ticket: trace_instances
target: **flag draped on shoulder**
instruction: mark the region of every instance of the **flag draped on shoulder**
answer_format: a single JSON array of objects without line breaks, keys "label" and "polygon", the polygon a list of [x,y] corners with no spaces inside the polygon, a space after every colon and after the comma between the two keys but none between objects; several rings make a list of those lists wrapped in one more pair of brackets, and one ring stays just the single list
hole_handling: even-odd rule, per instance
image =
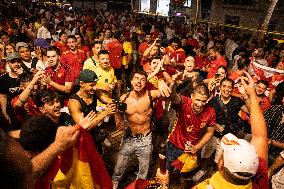
[{"label": "flag draped on shoulder", "polygon": [[60,168],[52,184],[52,189],[112,189],[112,181],[107,171],[103,161],[96,149],[92,138],[90,134],[84,128],[78,127],[80,134],[78,143],[75,147],[67,149],[62,155],[60,161]]}]

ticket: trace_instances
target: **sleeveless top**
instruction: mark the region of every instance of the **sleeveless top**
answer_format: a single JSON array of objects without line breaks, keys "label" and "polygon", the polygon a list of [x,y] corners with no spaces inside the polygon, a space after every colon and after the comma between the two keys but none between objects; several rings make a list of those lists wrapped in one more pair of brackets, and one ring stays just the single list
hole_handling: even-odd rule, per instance
[{"label": "sleeveless top", "polygon": [[76,94],[72,94],[74,95],[71,95],[70,99],[74,99],[78,101],[79,101],[80,104],[82,108],[81,112],[82,111],[84,115],[85,117],[89,112],[93,111],[98,112],[96,111],[97,101],[97,96],[95,95],[93,95],[93,101],[92,103],[88,105],[83,99]]}]

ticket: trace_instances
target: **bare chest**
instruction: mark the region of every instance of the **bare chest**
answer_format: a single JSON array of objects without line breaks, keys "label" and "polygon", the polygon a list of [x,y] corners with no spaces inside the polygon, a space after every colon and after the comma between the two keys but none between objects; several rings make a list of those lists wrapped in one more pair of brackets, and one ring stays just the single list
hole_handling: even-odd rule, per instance
[{"label": "bare chest", "polygon": [[125,112],[129,115],[138,114],[149,113],[147,112],[151,111],[150,100],[148,96],[144,96],[138,99],[137,99],[130,97],[126,100],[127,107],[127,111]]}]

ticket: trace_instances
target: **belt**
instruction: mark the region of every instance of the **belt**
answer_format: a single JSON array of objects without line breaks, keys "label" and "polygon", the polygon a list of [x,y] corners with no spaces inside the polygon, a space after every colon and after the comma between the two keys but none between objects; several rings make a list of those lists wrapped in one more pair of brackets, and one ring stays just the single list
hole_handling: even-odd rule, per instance
[{"label": "belt", "polygon": [[143,138],[149,136],[152,132],[151,131],[145,134],[136,134],[130,133],[126,134],[129,136],[127,137],[134,138]]}]

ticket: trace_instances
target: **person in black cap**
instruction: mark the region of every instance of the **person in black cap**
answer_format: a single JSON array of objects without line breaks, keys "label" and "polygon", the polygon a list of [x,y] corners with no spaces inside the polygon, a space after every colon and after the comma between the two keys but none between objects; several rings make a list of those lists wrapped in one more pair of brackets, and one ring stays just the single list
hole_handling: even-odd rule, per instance
[{"label": "person in black cap", "polygon": [[116,111],[116,105],[112,103],[112,99],[106,98],[108,97],[98,96],[96,95],[96,91],[95,87],[98,79],[96,73],[90,70],[84,70],[80,72],[79,79],[78,78],[80,87],[79,91],[71,96],[68,103],[68,108],[71,115],[75,123],[79,123],[82,113],[86,116],[88,113],[93,112],[91,111],[96,112],[97,100],[98,99],[106,104],[108,104],[105,110],[96,115],[96,119],[88,129],[92,129],[93,128],[92,134],[95,139],[95,141],[97,148],[100,153],[102,153],[102,149],[101,142],[105,139],[101,137],[100,136],[100,132],[99,128],[97,128],[93,129],[95,127],[98,126],[99,123],[103,121],[106,116],[108,116],[113,115]]},{"label": "person in black cap", "polygon": [[18,95],[20,92],[20,78],[24,71],[22,67],[22,60],[20,59],[20,55],[17,53],[11,53],[6,57],[9,67],[10,67],[10,71],[0,76],[0,103],[1,107],[2,115],[5,121],[10,124],[14,126],[10,128],[4,128],[9,130],[14,129],[15,129],[18,125],[16,121],[10,118],[14,116],[11,104],[11,99]]}]

